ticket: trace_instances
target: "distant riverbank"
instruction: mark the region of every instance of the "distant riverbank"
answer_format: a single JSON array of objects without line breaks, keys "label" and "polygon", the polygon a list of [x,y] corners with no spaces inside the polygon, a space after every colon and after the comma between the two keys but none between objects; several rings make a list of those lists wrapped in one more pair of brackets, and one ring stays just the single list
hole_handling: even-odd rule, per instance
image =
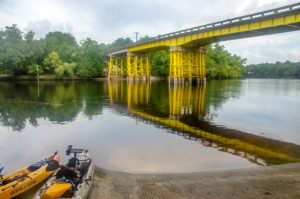
[{"label": "distant riverbank", "polygon": [[[35,76],[27,75],[14,76],[12,75],[0,74],[0,81],[19,81],[23,80],[34,81],[38,80],[45,81],[45,80],[48,81],[66,80],[85,80],[84,78],[76,77],[77,76],[71,77],[57,77],[54,75],[40,75],[39,77]],[[100,78],[92,78],[89,80],[104,80],[107,78],[103,77],[98,77]]]},{"label": "distant riverbank", "polygon": [[[57,77],[54,75],[40,75],[39,77],[35,76],[27,75],[20,75],[16,76],[4,74],[0,74],[0,81],[35,81],[39,79],[39,80],[44,81],[62,81],[69,80],[73,81],[80,80],[99,81],[107,80],[107,77],[101,77],[86,79],[77,76],[71,77]],[[238,79],[245,79],[249,78],[258,79],[269,79],[273,78],[278,79],[284,78],[295,79],[299,79],[300,77],[290,76],[286,77],[278,76],[245,76],[241,78]],[[167,77],[163,77],[151,76],[151,80],[165,80],[169,79]],[[118,80],[126,80],[126,77],[122,78],[118,78]],[[214,79],[207,78],[207,80],[212,80]],[[221,79],[219,80],[223,80],[225,79]]]}]

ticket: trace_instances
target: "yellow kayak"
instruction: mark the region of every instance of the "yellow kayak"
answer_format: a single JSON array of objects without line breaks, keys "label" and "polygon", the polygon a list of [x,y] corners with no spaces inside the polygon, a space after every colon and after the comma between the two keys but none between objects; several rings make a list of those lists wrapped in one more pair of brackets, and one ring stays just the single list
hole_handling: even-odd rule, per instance
[{"label": "yellow kayak", "polygon": [[60,158],[59,154],[55,153],[55,154],[43,159],[42,160],[27,167],[7,175],[0,178],[0,198],[3,199],[7,199],[15,197],[35,186],[55,172],[55,170],[57,170],[59,166]]},{"label": "yellow kayak", "polygon": [[81,199],[87,199],[92,186],[93,179],[94,173],[94,168],[93,163],[88,150],[82,149],[75,149],[69,144],[67,152],[67,156],[74,152],[74,157],[69,159],[69,162],[65,165],[61,165],[60,169],[51,177],[47,181],[35,195],[34,199],[56,199],[61,198],[76,199],[80,198]]}]

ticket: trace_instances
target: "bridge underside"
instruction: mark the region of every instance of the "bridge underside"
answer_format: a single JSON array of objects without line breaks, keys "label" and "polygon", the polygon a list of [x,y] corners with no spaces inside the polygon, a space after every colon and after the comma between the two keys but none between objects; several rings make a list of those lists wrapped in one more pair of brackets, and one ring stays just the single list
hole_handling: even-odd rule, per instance
[{"label": "bridge underside", "polygon": [[189,47],[204,46],[209,45],[209,44],[218,42],[225,41],[255,37],[269,35],[282,33],[295,31],[300,30],[300,22],[296,23],[285,25],[260,29],[258,30],[254,30],[242,32],[239,32],[226,35],[214,36],[212,37],[195,40],[182,45],[183,46]]}]

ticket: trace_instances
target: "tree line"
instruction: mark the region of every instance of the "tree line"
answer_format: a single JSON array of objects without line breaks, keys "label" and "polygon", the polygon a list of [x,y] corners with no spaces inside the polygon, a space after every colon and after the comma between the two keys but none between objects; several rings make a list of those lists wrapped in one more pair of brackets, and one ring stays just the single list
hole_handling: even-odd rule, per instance
[{"label": "tree line", "polygon": [[248,76],[261,77],[300,77],[300,62],[297,62],[293,63],[289,61],[285,61],[287,62],[266,63],[258,64],[253,64],[246,66],[246,68]]},{"label": "tree line", "polygon": [[38,40],[34,38],[35,33],[32,30],[25,34],[15,25],[7,26],[2,30],[0,30],[0,73],[5,74],[17,75],[32,74],[38,74],[54,75],[58,77],[69,77],[78,76],[84,78],[103,76],[103,70],[105,66],[105,44],[99,44],[90,38],[83,40],[78,44],[75,38],[72,34],[59,32],[58,31],[49,33],[43,38]]},{"label": "tree line", "polygon": [[[15,24],[0,30],[0,74],[23,75],[27,74],[32,75],[40,74],[51,75],[58,77],[72,77],[76,76],[82,78],[89,78],[105,76],[106,60],[106,56],[105,52],[110,49],[124,46],[135,43],[129,38],[120,38],[109,44],[98,43],[94,40],[90,38],[86,38],[78,43],[75,38],[71,33],[55,32],[49,32],[44,38],[38,39],[33,38],[35,34],[32,30],[25,34]],[[299,65],[288,62],[284,63],[275,63],[276,67],[271,64],[251,65],[244,67],[246,60],[236,55],[233,55],[225,49],[225,47],[217,43],[208,46],[208,51],[206,57],[206,76],[210,79],[238,78],[248,73],[263,75],[267,74],[271,75],[276,74],[292,75],[299,74]],[[150,57],[151,71],[151,75],[165,77],[169,75],[170,53],[168,50],[162,50],[160,51],[152,52]],[[139,39],[140,41],[145,40],[150,37],[147,36]]]}]

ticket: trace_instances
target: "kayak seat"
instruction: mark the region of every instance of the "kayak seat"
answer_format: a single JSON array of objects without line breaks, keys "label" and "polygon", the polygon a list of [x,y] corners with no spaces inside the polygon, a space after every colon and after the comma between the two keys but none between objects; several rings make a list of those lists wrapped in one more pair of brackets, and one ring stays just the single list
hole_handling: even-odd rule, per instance
[{"label": "kayak seat", "polygon": [[27,168],[31,171],[35,171],[40,168],[44,165],[48,163],[48,161],[42,160],[41,161],[34,163]]},{"label": "kayak seat", "polygon": [[77,169],[79,173],[80,177],[83,177],[87,172],[90,165],[90,161],[88,162],[81,163],[81,166],[77,168]]},{"label": "kayak seat", "polygon": [[58,162],[54,160],[50,160],[46,168],[46,171],[54,171],[60,167],[59,163]]}]

